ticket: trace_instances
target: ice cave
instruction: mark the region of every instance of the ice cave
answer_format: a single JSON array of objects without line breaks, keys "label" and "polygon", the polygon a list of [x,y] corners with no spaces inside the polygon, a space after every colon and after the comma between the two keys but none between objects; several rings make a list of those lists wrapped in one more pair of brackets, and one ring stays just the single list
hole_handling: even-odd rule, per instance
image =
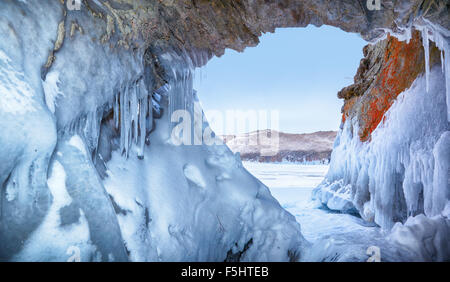
[{"label": "ice cave", "polygon": [[[259,43],[259,37],[278,28],[330,25],[360,35],[368,43],[352,84],[336,94],[343,100],[341,127],[334,142],[329,171],[310,196],[324,208],[356,218],[361,224],[378,228],[377,242],[357,242],[386,248],[382,261],[450,261],[450,3],[446,0],[382,0],[378,10],[363,0],[219,0],[156,1],[150,0],[1,0],[0,8],[0,261],[197,261],[257,262],[266,261],[366,261],[369,256],[341,243],[331,234],[322,242],[311,242],[294,216],[280,205],[266,186],[243,166],[239,154],[235,154],[211,132],[205,134],[208,124],[193,85],[195,69],[206,65],[211,58],[222,56],[227,48],[240,51]],[[182,141],[173,136],[177,120],[186,118],[180,110],[190,115],[191,134]],[[353,240],[348,233],[338,237]]]}]

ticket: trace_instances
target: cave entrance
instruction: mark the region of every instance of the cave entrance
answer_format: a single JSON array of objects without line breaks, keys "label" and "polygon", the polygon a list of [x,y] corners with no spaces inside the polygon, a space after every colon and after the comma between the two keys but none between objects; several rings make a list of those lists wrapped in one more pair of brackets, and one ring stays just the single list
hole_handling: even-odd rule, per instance
[{"label": "cave entrance", "polygon": [[341,215],[318,209],[309,209],[312,190],[322,181],[327,171],[334,141],[341,122],[341,108],[344,101],[337,98],[337,94],[341,89],[353,83],[353,77],[363,56],[362,48],[367,44],[359,35],[345,32],[337,28],[327,26],[319,27],[309,26],[305,28],[278,28],[274,34],[263,34],[257,47],[247,48],[242,54],[228,49],[221,58],[214,58],[202,69],[197,70],[194,85],[211,128],[220,135],[233,152],[239,154],[247,170],[269,187],[273,196],[289,211],[295,215],[302,214],[306,216],[297,219],[301,224],[307,239],[314,240],[318,229],[322,230],[312,218],[320,217],[327,228],[344,228],[333,224],[341,221]]},{"label": "cave entrance", "polygon": [[[258,47],[247,48],[242,54],[229,49],[221,58],[214,57],[205,67],[197,70],[194,82],[194,88],[197,92],[210,125],[217,135],[221,135],[232,150],[240,153],[243,160],[266,162],[328,162],[332,144],[341,121],[341,108],[344,102],[337,98],[338,91],[353,83],[353,77],[363,56],[362,49],[367,43],[357,34],[348,33],[332,26],[323,26],[318,28],[311,25],[305,28],[281,28],[272,33],[261,36]],[[278,151],[271,149],[269,153],[264,153],[264,144],[254,140],[270,139],[274,133],[278,135]],[[317,142],[315,147],[307,142]]]}]

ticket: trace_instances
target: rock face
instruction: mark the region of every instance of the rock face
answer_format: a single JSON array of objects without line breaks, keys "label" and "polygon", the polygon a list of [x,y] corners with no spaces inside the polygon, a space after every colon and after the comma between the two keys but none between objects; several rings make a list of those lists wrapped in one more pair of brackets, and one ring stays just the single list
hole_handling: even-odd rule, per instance
[{"label": "rock face", "polygon": [[[239,153],[242,160],[264,162],[281,162],[285,161],[289,162],[310,163],[328,163],[330,159],[333,145],[337,132],[333,131],[323,131],[306,134],[292,134],[268,130],[262,130],[245,134],[224,136],[223,138],[228,147],[235,153]],[[267,155],[265,152],[265,146],[270,147],[272,141],[276,148],[272,154]]]},{"label": "rock face", "polygon": [[[159,65],[161,60],[158,56],[171,50],[188,56],[191,63],[195,66],[202,66],[213,56],[221,56],[227,48],[242,51],[249,46],[256,46],[259,42],[258,38],[262,33],[271,32],[280,27],[304,27],[310,24],[320,26],[325,24],[335,26],[347,31],[360,33],[366,40],[373,41],[383,37],[387,29],[399,34],[405,34],[415,21],[428,20],[448,30],[450,26],[448,1],[442,0],[403,0],[399,1],[383,0],[381,10],[368,10],[367,0],[339,0],[335,1],[325,0],[282,0],[257,1],[249,0],[227,0],[211,1],[203,0],[181,1],[152,1],[134,0],[104,1],[102,6],[98,1],[84,1],[80,11],[67,11],[58,28],[58,37],[47,61],[46,68],[57,58],[56,54],[65,37],[72,37],[78,33],[83,33],[83,24],[71,18],[70,14],[85,13],[90,17],[97,19],[98,31],[91,39],[113,47],[120,47],[130,50],[147,50],[145,58],[146,63],[152,66],[156,83],[155,89],[159,88],[168,78],[168,73]],[[60,8],[67,8],[64,4]]]},{"label": "rock face", "polygon": [[[388,38],[374,45],[367,45],[364,49],[364,57],[362,60],[354,79],[356,83],[341,90],[338,94],[339,98],[344,99],[343,114],[342,122],[349,118],[357,117],[359,126],[359,130],[358,134],[362,142],[370,140],[370,135],[383,119],[385,113],[396,99],[398,95],[410,87],[417,77],[425,72],[425,58],[422,40],[420,32],[415,31],[409,42],[400,41],[396,38],[388,35]],[[433,43],[431,43],[430,54],[430,63],[432,68],[436,64],[441,64],[440,52]]]}]

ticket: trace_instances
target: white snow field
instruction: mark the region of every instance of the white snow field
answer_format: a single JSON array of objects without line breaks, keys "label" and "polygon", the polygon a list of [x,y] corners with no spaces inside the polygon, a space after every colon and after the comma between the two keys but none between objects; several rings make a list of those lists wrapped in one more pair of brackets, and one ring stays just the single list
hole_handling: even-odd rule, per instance
[{"label": "white snow field", "polygon": [[366,261],[373,255],[372,248],[379,248],[381,261],[410,261],[423,260],[424,258],[415,256],[413,251],[401,245],[376,225],[365,222],[359,216],[329,210],[323,207],[319,201],[312,199],[311,195],[314,188],[322,182],[328,170],[328,165],[303,165],[291,163],[268,163],[242,162],[245,168],[269,187],[272,195],[279,201],[282,206],[295,216],[301,226],[303,236],[313,244],[301,259],[303,261]]}]

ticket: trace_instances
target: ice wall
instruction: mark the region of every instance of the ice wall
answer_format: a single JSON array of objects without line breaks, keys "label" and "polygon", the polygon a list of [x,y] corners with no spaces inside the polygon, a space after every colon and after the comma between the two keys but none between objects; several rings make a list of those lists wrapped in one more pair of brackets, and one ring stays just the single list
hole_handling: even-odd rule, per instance
[{"label": "ice wall", "polygon": [[[206,60],[209,55],[200,52],[194,56],[182,50],[163,50],[157,47],[151,48],[136,36],[130,45],[122,36],[127,31],[120,24],[120,18],[107,5],[85,6],[79,11],[69,11],[58,1],[0,1],[0,106],[0,211],[0,261],[169,261],[198,260],[218,261],[229,260],[269,260],[282,261],[299,259],[306,244],[295,218],[284,210],[270,194],[267,188],[244,169],[239,159],[223,145],[175,146],[171,139],[170,115],[177,110],[186,110],[189,114],[204,117],[201,109],[194,110],[195,93],[192,88],[193,68]],[[159,71],[164,73],[167,84],[156,91],[155,74]],[[196,124],[203,129],[208,123]],[[98,8],[107,16],[99,16]]]},{"label": "ice wall", "polygon": [[[373,132],[370,142],[361,142],[358,135],[358,125],[356,119],[348,119],[339,133],[334,146],[329,171],[324,182],[315,189],[313,196],[318,199],[330,209],[359,213],[364,220],[376,222],[386,230],[391,229],[396,222],[414,221],[408,218],[425,214],[427,218],[441,217],[437,222],[444,222],[432,236],[448,238],[450,234],[448,212],[450,189],[449,184],[450,144],[449,135],[450,129],[447,117],[445,78],[442,68],[437,64],[427,75],[420,76],[409,89],[400,94],[385,116],[384,120]],[[448,243],[444,240],[445,247],[437,247],[436,250],[443,249],[445,254],[440,256],[448,259],[449,255]],[[423,255],[424,258],[432,260],[433,255]],[[426,221],[422,219],[415,223]]]},{"label": "ice wall", "polygon": [[44,93],[41,80],[41,66],[45,63],[49,49],[53,48],[53,42],[56,38],[57,23],[63,12],[46,1],[25,14],[21,12],[21,5],[10,5],[10,1],[0,1],[0,7],[0,78],[0,126],[1,130],[0,139],[0,217],[0,260],[5,259],[20,249],[23,241],[39,226],[48,210],[52,199],[51,194],[47,186],[47,167],[57,139],[54,120],[44,101]]}]

